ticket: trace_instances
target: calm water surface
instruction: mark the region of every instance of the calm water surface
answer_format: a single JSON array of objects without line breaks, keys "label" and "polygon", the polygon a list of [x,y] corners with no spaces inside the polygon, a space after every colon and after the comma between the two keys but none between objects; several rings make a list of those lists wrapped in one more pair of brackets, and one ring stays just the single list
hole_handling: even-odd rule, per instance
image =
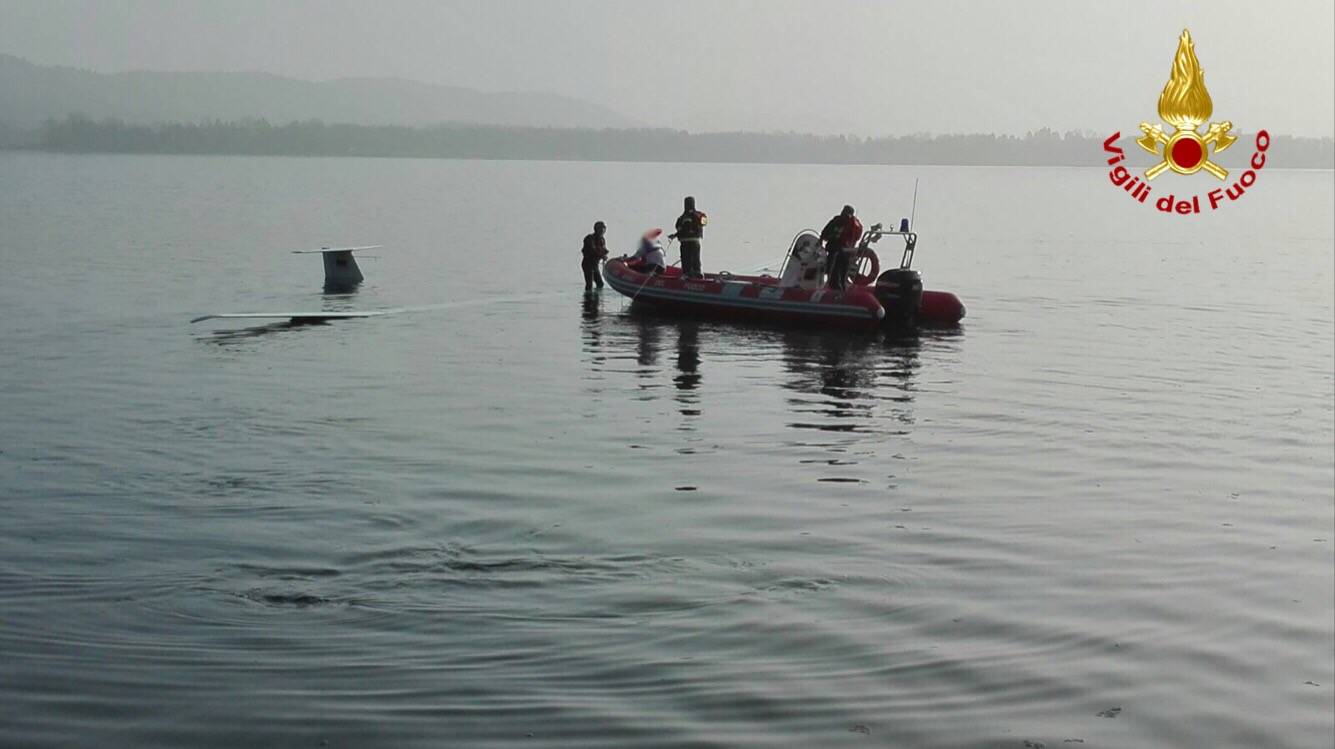
[{"label": "calm water surface", "polygon": [[[1335,425],[1332,174],[1266,171],[1244,201],[1195,219],[1161,216],[1113,191],[1101,170],[449,162],[445,161],[65,156],[0,153],[0,353],[0,744],[8,746],[370,747],[459,746],[1329,747],[1335,739]],[[904,216],[920,176],[918,265],[929,287],[956,291],[970,308],[964,326],[905,343],[668,319],[633,313],[614,292],[581,295],[577,246],[594,219],[605,219],[618,252],[645,228],[669,223],[687,192],[711,215],[704,265],[741,271],[779,257],[793,234],[852,202],[867,222]],[[186,321],[204,312],[396,307],[437,305],[415,313],[302,328]],[[385,243],[356,296],[323,297],[318,260],[285,251],[332,243]]]}]

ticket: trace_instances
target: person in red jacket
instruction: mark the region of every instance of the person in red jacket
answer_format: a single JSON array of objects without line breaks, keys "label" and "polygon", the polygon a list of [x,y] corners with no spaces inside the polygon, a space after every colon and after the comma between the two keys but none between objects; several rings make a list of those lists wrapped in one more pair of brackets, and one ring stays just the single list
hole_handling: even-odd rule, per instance
[{"label": "person in red jacket", "polygon": [[856,217],[854,208],[850,205],[845,205],[841,213],[833,217],[825,226],[820,235],[821,240],[825,242],[827,254],[826,268],[827,276],[827,285],[831,288],[842,290],[846,288],[850,260],[863,231],[862,225]]}]

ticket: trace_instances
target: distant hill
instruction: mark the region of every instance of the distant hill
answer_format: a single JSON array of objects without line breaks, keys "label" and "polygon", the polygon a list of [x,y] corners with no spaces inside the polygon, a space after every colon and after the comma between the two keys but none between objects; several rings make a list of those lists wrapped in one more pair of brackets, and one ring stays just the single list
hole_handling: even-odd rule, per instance
[{"label": "distant hill", "polygon": [[252,118],[281,122],[311,119],[365,125],[422,125],[456,123],[552,127],[634,127],[642,124],[607,108],[579,100],[546,93],[496,93],[389,78],[343,79],[315,82],[262,73],[209,73],[134,72],[106,74],[65,67],[36,65],[21,58],[0,54],[0,126],[32,131],[48,119],[79,113],[96,119],[115,118],[131,123],[195,122]]},{"label": "distant hill", "polygon": [[[1073,132],[1059,133],[1046,129],[1018,137],[990,134],[914,135],[873,139],[774,133],[693,133],[662,129],[595,129],[452,124],[426,127],[376,126],[303,121],[280,124],[257,121],[133,125],[110,119],[96,121],[84,116],[72,116],[46,124],[17,146],[57,152],[147,153],[493,159],[767,163],[1021,165],[1106,166],[1103,135]],[[1294,138],[1275,134],[1266,162],[1269,167],[1330,168],[1335,165],[1335,141],[1329,138]],[[1121,140],[1128,166],[1148,167],[1154,158],[1136,147],[1130,134]],[[1220,166],[1245,169],[1252,149],[1240,146],[1219,158]],[[1240,142],[1250,144],[1253,136],[1239,132]]]}]

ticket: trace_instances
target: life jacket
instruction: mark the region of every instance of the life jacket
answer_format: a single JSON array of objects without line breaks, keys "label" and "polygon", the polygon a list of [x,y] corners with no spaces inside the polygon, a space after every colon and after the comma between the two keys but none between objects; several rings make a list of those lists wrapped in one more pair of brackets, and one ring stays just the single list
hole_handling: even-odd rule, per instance
[{"label": "life jacket", "polygon": [[701,210],[685,211],[676,222],[677,237],[682,240],[697,240],[703,237],[703,228],[707,223],[707,216]]},{"label": "life jacket", "polygon": [[835,250],[855,247],[863,232],[863,228],[856,216],[846,216],[839,214],[830,220],[822,231],[821,239],[826,242],[829,250]]},{"label": "life jacket", "polygon": [[847,221],[841,236],[841,244],[847,248],[852,248],[856,246],[862,235],[864,228],[856,216],[851,216]]}]

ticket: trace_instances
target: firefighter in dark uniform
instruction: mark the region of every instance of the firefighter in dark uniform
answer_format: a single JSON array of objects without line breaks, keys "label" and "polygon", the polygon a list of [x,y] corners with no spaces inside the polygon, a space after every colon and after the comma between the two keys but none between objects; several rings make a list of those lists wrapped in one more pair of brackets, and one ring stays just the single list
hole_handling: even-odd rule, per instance
[{"label": "firefighter in dark uniform", "polygon": [[703,229],[707,222],[707,215],[695,209],[695,198],[687,196],[684,200],[684,212],[677,220],[675,225],[676,231],[668,237],[680,240],[680,254],[683,277],[696,279],[703,278],[700,259],[701,240],[703,236]]},{"label": "firefighter in dark uniform", "polygon": [[592,290],[594,282],[600,290],[604,285],[599,268],[599,263],[608,256],[605,237],[606,227],[605,222],[599,221],[594,224],[594,232],[586,235],[583,241],[581,265],[584,277],[586,291]]},{"label": "firefighter in dark uniform", "polygon": [[841,213],[833,217],[823,228],[820,237],[825,243],[827,254],[826,264],[827,284],[830,288],[841,290],[846,288],[849,266],[852,254],[862,234],[863,227],[855,215],[854,208],[850,205],[845,205]]}]

